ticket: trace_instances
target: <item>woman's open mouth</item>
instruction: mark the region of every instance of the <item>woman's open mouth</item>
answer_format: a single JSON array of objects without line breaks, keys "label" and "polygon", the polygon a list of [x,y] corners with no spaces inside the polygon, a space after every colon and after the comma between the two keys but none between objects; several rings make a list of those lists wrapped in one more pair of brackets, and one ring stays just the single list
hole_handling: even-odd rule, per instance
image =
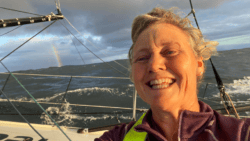
[{"label": "woman's open mouth", "polygon": [[167,88],[173,84],[176,80],[175,79],[165,78],[163,79],[159,79],[150,81],[145,84],[150,87],[152,89],[162,89]]}]

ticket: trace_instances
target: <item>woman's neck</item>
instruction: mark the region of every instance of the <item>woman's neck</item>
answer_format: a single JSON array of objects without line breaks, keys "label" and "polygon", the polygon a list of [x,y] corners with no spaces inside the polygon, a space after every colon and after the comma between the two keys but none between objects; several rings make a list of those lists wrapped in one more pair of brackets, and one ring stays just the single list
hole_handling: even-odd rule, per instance
[{"label": "woman's neck", "polygon": [[200,111],[200,107],[198,101],[197,99],[197,101],[180,106],[175,105],[170,109],[164,110],[158,107],[155,107],[151,106],[152,114],[154,120],[161,129],[163,131],[164,135],[168,141],[173,141],[178,140],[178,133],[179,121],[179,117],[182,111],[186,110],[191,111],[198,112]]}]

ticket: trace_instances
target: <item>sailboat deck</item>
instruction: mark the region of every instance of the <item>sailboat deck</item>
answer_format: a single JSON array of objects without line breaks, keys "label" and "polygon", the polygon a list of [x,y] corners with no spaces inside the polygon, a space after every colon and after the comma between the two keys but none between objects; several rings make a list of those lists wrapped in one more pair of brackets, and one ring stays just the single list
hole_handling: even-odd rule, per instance
[{"label": "sailboat deck", "polygon": [[[33,131],[27,123],[16,122],[4,121],[0,120],[0,140],[22,140],[26,139],[28,141],[29,139],[27,138],[32,138],[29,140],[37,141],[41,139],[41,137]],[[109,130],[102,129],[104,130],[96,130],[89,132],[83,133],[85,132],[79,133],[76,132],[78,131],[77,127],[68,127],[60,126],[63,131],[67,134],[72,141],[92,141],[96,138],[100,137],[104,132]],[[55,126],[47,125],[36,124],[32,124],[32,125],[45,139],[49,139],[49,141],[66,141],[68,140],[64,134]]]}]

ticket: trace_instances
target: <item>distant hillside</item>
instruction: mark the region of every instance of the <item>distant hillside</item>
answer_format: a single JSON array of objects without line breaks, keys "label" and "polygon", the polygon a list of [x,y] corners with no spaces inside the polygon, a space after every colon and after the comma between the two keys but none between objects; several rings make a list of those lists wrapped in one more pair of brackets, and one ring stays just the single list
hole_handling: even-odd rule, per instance
[{"label": "distant hillside", "polygon": [[[34,70],[17,71],[15,72],[22,73],[47,74],[68,75],[78,74],[84,76],[111,76],[124,77],[124,75],[118,72],[109,66],[110,65],[122,72],[122,73],[126,74],[126,77],[130,76],[128,70],[115,63],[115,61],[119,63],[125,67],[128,68],[129,64],[129,60],[127,59],[123,59],[121,60],[117,60],[109,62],[106,63],[110,64],[108,65],[105,63],[99,63],[84,65],[71,65],[59,67],[52,67]],[[222,51],[218,51],[219,55],[217,56],[212,56],[212,58],[213,62],[219,73],[223,76],[227,77],[228,75],[232,77],[233,69],[242,69],[250,72],[250,60],[250,48],[245,48],[243,49],[237,49]],[[208,60],[207,65],[207,71],[208,73],[213,75],[213,74],[210,63]],[[224,66],[226,67],[221,68],[220,65]],[[242,73],[243,76],[246,73]]]}]

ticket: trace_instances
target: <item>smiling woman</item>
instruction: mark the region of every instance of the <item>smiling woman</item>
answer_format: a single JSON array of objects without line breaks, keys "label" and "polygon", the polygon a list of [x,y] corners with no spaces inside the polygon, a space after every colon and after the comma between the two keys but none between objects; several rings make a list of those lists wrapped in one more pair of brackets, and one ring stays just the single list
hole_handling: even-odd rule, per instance
[{"label": "smiling woman", "polygon": [[207,140],[211,141],[218,140],[237,141],[244,140],[248,140],[248,136],[250,119],[240,120],[235,118],[222,116],[215,111],[207,104],[198,100],[197,96],[198,84],[202,79],[205,70],[204,61],[209,59],[212,54],[216,53],[216,47],[219,42],[211,41],[205,41],[200,31],[192,26],[187,18],[182,18],[176,14],[174,14],[172,9],[166,10],[159,8],[154,8],[151,12],[137,17],[135,19],[132,26],[132,36],[133,44],[129,51],[130,64],[132,69],[130,77],[140,97],[151,107],[149,111],[142,116],[137,122],[130,122],[127,126],[124,124],[119,127],[118,126],[106,133],[95,141],[105,140],[112,141],[118,141],[122,140],[126,141],[163,140],[173,141],[182,140]]}]

